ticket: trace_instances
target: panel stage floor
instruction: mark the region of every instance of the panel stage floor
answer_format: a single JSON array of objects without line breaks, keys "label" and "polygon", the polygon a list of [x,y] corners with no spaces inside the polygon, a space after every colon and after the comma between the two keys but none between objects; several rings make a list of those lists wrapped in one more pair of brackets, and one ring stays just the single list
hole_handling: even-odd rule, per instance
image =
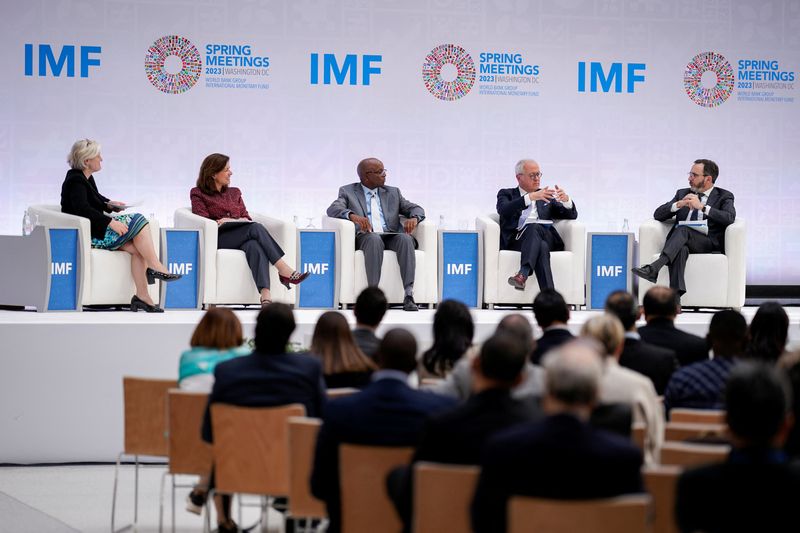
[{"label": "panel stage floor", "polygon": [[[123,431],[122,376],[176,378],[180,353],[187,348],[192,331],[202,315],[202,311],[172,311],[159,315],[127,312],[40,313],[0,310],[0,463],[24,463],[112,461],[122,449]],[[379,330],[379,335],[394,327],[406,327],[416,336],[421,351],[431,345],[433,310],[422,310],[416,313],[389,310]],[[508,313],[521,312],[533,322],[532,310],[495,310],[473,310],[476,327],[475,341],[480,342],[491,334],[499,320]],[[308,347],[320,310],[295,310],[297,327],[291,341]],[[678,327],[699,335],[705,335],[712,312],[685,312],[677,318]],[[800,308],[790,308],[790,346],[800,347]],[[253,335],[257,309],[235,310],[243,324],[246,338]],[[572,313],[569,326],[576,333],[585,321],[600,311],[577,311]],[[756,311],[756,307],[745,307],[743,313],[749,321]],[[350,323],[354,324],[353,311],[343,311]]]}]

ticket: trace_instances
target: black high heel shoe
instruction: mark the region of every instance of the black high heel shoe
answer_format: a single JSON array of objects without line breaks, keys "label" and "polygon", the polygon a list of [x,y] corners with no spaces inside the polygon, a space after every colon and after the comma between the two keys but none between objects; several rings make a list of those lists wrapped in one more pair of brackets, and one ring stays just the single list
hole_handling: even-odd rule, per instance
[{"label": "black high heel shoe", "polygon": [[166,282],[174,281],[179,279],[183,276],[181,274],[177,274],[161,272],[155,270],[151,268],[147,268],[146,273],[147,283],[151,285],[155,283],[155,279],[159,279]]},{"label": "black high heel shoe", "polygon": [[162,313],[165,311],[157,305],[151,305],[142,300],[138,296],[134,295],[131,300],[130,308],[132,312],[138,312],[140,309],[148,313]]},{"label": "black high heel shoe", "polygon": [[294,271],[289,277],[279,275],[279,279],[281,284],[285,286],[287,290],[291,289],[291,284],[299,284],[310,276],[310,272],[301,273]]}]

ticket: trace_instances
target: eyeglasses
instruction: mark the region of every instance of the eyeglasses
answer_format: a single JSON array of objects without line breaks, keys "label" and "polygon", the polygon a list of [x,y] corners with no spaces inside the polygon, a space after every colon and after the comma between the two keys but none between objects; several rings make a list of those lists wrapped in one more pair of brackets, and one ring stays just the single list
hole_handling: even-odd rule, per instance
[{"label": "eyeglasses", "polygon": [[698,174],[693,172],[689,172],[688,174],[690,177],[697,178],[707,176],[706,174]]},{"label": "eyeglasses", "polygon": [[540,172],[535,172],[537,173],[531,173],[527,174],[528,177],[532,179],[538,179],[542,177],[544,173]]},{"label": "eyeglasses", "polygon": [[385,168],[381,170],[371,170],[364,172],[367,174],[375,174],[384,175],[387,173],[388,169],[385,169]]}]

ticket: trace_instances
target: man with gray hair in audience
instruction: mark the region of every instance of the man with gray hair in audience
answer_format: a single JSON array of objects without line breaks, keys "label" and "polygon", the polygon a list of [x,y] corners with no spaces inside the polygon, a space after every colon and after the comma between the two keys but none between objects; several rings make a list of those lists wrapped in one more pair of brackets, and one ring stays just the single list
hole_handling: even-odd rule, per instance
[{"label": "man with gray hair in audience", "polygon": [[593,341],[577,340],[562,345],[545,358],[545,393],[543,408],[548,416],[542,421],[518,426],[499,433],[487,442],[482,455],[481,472],[471,509],[473,530],[478,533],[505,532],[507,504],[510,496],[517,495],[566,500],[602,498],[643,491],[640,469],[642,464],[642,453],[626,438],[591,427],[588,422],[592,409],[597,402],[602,372],[601,354]]}]

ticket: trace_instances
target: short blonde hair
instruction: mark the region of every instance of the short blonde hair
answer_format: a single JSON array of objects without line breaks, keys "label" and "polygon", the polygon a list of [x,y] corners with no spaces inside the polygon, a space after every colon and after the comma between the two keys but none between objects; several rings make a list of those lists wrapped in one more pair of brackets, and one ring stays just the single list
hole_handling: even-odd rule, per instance
[{"label": "short blonde hair", "polygon": [[88,139],[81,139],[74,143],[69,153],[67,161],[72,169],[83,170],[86,168],[85,161],[93,158],[100,154],[101,146],[98,142]]},{"label": "short blonde hair", "polygon": [[581,336],[591,338],[599,342],[603,347],[607,356],[613,355],[624,341],[625,336],[625,332],[621,322],[616,316],[605,313],[604,314],[593,317],[583,324],[580,333]]}]

